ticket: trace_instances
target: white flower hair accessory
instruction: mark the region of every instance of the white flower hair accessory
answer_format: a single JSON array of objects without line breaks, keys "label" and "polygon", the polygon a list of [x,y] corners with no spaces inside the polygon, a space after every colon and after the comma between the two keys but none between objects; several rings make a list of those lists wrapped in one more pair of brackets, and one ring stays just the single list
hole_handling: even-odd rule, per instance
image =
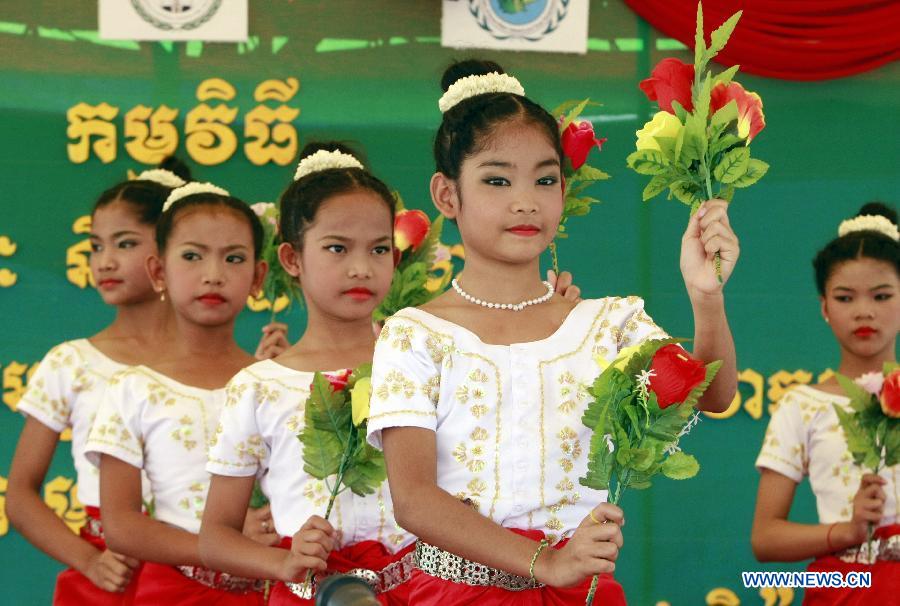
[{"label": "white flower hair accessory", "polygon": [[172,189],[184,186],[188,182],[169,170],[157,168],[143,171],[134,178],[134,180],[147,180],[152,181]]},{"label": "white flower hair accessory", "polygon": [[838,229],[838,236],[842,237],[848,234],[860,231],[873,231],[878,232],[890,238],[895,241],[900,241],[900,231],[896,225],[886,217],[879,215],[862,215],[841,222]]},{"label": "white flower hair accessory", "polygon": [[320,150],[303,159],[298,164],[294,179],[296,181],[312,173],[330,169],[341,168],[355,168],[364,169],[362,163],[352,155],[336,150],[332,151]]},{"label": "white flower hair accessory", "polygon": [[191,195],[202,193],[210,193],[225,196],[230,196],[228,191],[211,183],[191,182],[175,189],[170,193],[163,206],[163,212],[165,212],[177,201]]},{"label": "white flower hair accessory", "polygon": [[444,113],[462,101],[477,95],[491,93],[509,93],[524,96],[525,90],[517,79],[509,75],[496,72],[492,72],[488,74],[466,76],[453,83],[438,101],[440,111]]}]

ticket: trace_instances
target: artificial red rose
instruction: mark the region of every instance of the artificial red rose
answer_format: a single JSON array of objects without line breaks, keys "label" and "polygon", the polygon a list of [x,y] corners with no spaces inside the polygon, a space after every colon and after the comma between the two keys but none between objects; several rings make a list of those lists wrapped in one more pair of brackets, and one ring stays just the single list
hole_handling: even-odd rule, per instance
[{"label": "artificial red rose", "polygon": [[334,375],[325,373],[327,374],[324,375],[331,385],[334,392],[342,391],[347,387],[349,378],[352,372],[349,368]]},{"label": "artificial red rose", "polygon": [[706,370],[704,363],[692,357],[682,348],[674,344],[661,347],[655,354],[651,363],[651,369],[652,375],[649,382],[649,390],[656,394],[659,407],[663,409],[675,403],[682,403],[689,395],[692,390],[705,380]]},{"label": "artificial red rose", "polygon": [[394,229],[394,240],[395,248],[402,252],[410,248],[414,250],[420,245],[425,238],[430,228],[430,221],[427,215],[423,211],[416,209],[410,210],[403,210],[398,213],[395,218]]},{"label": "artificial red rose", "polygon": [[674,114],[672,102],[677,101],[683,108],[689,112],[693,110],[691,91],[694,79],[694,65],[686,64],[674,58],[665,58],[651,71],[651,77],[641,81],[639,85],[650,101],[657,101],[661,110]]},{"label": "artificial red rose", "polygon": [[584,121],[573,121],[568,126],[561,134],[561,142],[564,154],[571,162],[573,170],[578,170],[585,162],[592,148],[595,147],[600,151],[603,143],[607,141],[608,138],[596,139],[592,123],[586,120]]},{"label": "artificial red rose", "polygon": [[900,369],[892,371],[885,379],[880,398],[881,407],[884,414],[889,417],[896,418],[900,418]]},{"label": "artificial red rose", "polygon": [[728,84],[720,83],[711,89],[710,116],[734,99],[738,109],[738,117],[737,121],[738,135],[742,138],[746,138],[748,144],[765,126],[765,119],[762,101],[759,95],[745,90],[742,85],[736,82],[732,82]]}]

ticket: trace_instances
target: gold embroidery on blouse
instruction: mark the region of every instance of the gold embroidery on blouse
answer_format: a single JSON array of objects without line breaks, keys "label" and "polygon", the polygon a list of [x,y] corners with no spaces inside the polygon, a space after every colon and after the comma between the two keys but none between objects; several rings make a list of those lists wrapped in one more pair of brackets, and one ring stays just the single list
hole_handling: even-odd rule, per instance
[{"label": "gold embroidery on blouse", "polygon": [[556,435],[560,440],[560,448],[564,455],[559,461],[560,466],[566,473],[570,473],[573,469],[574,463],[582,454],[582,450],[581,445],[576,433],[570,427],[566,426]]},{"label": "gold embroidery on blouse", "polygon": [[415,383],[398,370],[392,370],[385,378],[383,384],[376,389],[376,394],[381,400],[386,400],[390,394],[397,395],[401,393],[408,399],[413,397],[415,393]]},{"label": "gold embroidery on blouse", "polygon": [[226,389],[226,399],[223,407],[230,408],[236,406],[242,397],[247,387],[247,383],[229,383]]},{"label": "gold embroidery on blouse", "polygon": [[[585,346],[605,319],[600,319],[618,306],[612,300],[606,299],[595,315],[588,330],[576,348],[568,352],[547,360],[539,361],[538,366],[540,405],[539,421],[540,431],[540,462],[539,481],[540,507],[546,508],[545,484],[546,480],[546,427],[545,422],[546,400],[545,369],[562,360],[577,355]],[[616,328],[611,326],[611,330]]]},{"label": "gold embroidery on blouse", "polygon": [[423,395],[427,398],[436,406],[438,402],[440,393],[440,375],[434,375],[421,387]]},{"label": "gold embroidery on blouse", "polygon": [[194,421],[189,415],[183,415],[178,421],[179,427],[172,431],[170,435],[173,440],[182,444],[185,449],[189,451],[196,447],[197,443],[196,439],[193,439]]}]

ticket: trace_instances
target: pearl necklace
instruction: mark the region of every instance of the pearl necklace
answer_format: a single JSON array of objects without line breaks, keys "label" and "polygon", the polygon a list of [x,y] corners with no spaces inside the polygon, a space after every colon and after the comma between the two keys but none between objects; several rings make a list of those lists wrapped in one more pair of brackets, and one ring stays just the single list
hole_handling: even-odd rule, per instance
[{"label": "pearl necklace", "polygon": [[553,297],[555,290],[551,283],[544,281],[543,284],[547,287],[547,292],[540,297],[514,304],[512,303],[496,303],[484,301],[474,297],[466,292],[460,287],[456,278],[453,278],[451,282],[452,286],[457,293],[466,300],[474,304],[493,309],[500,309],[516,311],[520,311],[529,306],[543,303],[549,300]]}]

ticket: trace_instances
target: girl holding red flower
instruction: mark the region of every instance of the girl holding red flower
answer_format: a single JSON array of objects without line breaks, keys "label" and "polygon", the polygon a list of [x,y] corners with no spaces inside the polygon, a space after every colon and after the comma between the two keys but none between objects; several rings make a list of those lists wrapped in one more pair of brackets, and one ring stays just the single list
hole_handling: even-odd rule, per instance
[{"label": "girl holding red flower", "polygon": [[[622,540],[623,512],[606,502],[607,494],[578,485],[586,470],[590,430],[580,422],[589,397],[586,388],[599,373],[597,359],[614,360],[621,349],[666,335],[646,314],[638,297],[568,301],[539,279],[539,259],[555,235],[563,209],[562,149],[557,121],[548,112],[525,96],[520,84],[492,62],[468,61],[450,66],[443,77],[442,122],[434,144],[437,171],[431,182],[432,200],[444,216],[457,222],[466,251],[465,270],[449,291],[420,308],[406,308],[387,320],[374,351],[369,442],[383,448],[398,522],[417,537],[417,569],[409,582],[411,604],[583,604],[593,575],[602,574],[598,604],[624,604],[624,592],[611,576]],[[714,253],[721,253],[723,281],[728,281],[738,257],[738,241],[729,225],[725,202],[708,201],[691,221],[682,241],[681,266],[696,318],[695,356],[703,361],[723,360],[723,368],[701,402],[706,409],[723,410],[731,400],[736,386],[735,351],[725,316],[722,286],[714,273]]]},{"label": "girl holding red flower", "polygon": [[[872,588],[821,588],[805,590],[804,604],[894,604],[900,592],[900,566],[896,557],[900,549],[897,490],[900,485],[900,470],[895,465],[876,474],[865,473],[853,463],[833,405],[848,408],[849,401],[834,376],[814,386],[798,386],[786,393],[773,414],[756,464],[761,473],[752,534],[753,551],[760,561],[796,561],[813,558],[809,571],[871,571]],[[899,386],[895,375],[873,388],[870,383],[871,372],[881,376],[884,362],[896,361],[896,340],[900,324],[900,248],[896,212],[880,203],[863,205],[857,217],[842,223],[839,236],[815,256],[814,267],[822,314],[834,333],[841,354],[838,372],[879,393],[885,414],[896,417]],[[807,475],[817,502],[819,524],[801,524],[788,519],[796,487]],[[866,542],[869,524],[877,527],[876,557],[867,562],[859,547]]]},{"label": "girl holding red flower", "polygon": [[[303,444],[297,438],[305,423],[304,408],[316,370],[325,372],[334,390],[346,389],[350,369],[371,361],[375,342],[371,316],[389,290],[394,269],[393,246],[395,199],[386,185],[363,167],[352,150],[339,143],[310,143],[303,149],[296,176],[280,198],[280,263],[301,284],[308,320],[302,339],[273,358],[255,363],[236,374],[227,387],[228,397],[210,453],[207,469],[212,475],[209,503],[205,510],[200,535],[200,552],[206,564],[232,574],[276,580],[269,597],[270,606],[313,603],[316,584],[305,582],[310,573],[344,573],[353,570],[371,582],[382,604],[406,604],[404,581],[410,569],[412,536],[395,523],[387,484],[365,498],[346,490],[338,496],[328,521],[323,516],[331,493],[326,483],[304,472]],[[241,533],[242,509],[246,509],[257,481],[270,503],[277,545],[268,546],[253,542]]]}]

